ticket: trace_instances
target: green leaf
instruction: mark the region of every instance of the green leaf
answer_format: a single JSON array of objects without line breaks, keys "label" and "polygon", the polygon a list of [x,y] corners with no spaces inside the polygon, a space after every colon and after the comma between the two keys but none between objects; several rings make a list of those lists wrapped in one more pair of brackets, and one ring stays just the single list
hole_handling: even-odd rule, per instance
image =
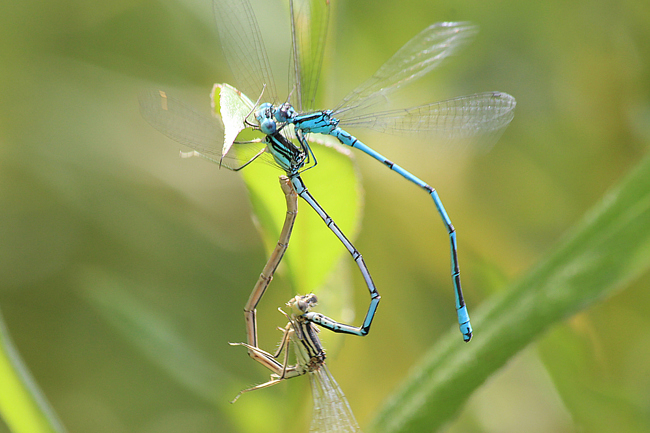
[{"label": "green leaf", "polygon": [[459,344],[455,330],[428,351],[419,365],[374,420],[372,431],[383,433],[434,431],[450,421],[473,391],[517,353],[554,325],[626,285],[648,269],[650,265],[650,158],[646,158],[641,164],[591,210],[563,242],[526,276],[472,315],[476,336],[469,345]]},{"label": "green leaf", "polygon": [[58,419],[26,367],[12,343],[1,315],[0,316],[0,385],[0,413],[12,433],[62,433],[66,431]]},{"label": "green leaf", "polygon": [[[621,379],[607,358],[608,351],[600,347],[602,342],[595,334],[586,314],[581,314],[572,319],[569,323],[556,328],[540,341],[537,348],[558,392],[576,424],[593,433],[626,432],[639,432],[648,430],[647,399],[641,395],[639,399],[633,398],[634,393],[629,384],[620,384]],[[617,357],[626,368],[632,362],[639,361],[640,368],[635,369],[639,388],[647,392],[648,373],[642,361],[623,356],[618,352]],[[645,336],[640,336],[641,344],[648,342]]]},{"label": "green leaf", "polygon": [[[311,144],[319,165],[305,172],[302,177],[310,192],[346,235],[350,239],[354,238],[358,230],[361,214],[361,192],[357,173],[349,153],[335,144],[322,146],[317,144]],[[313,292],[323,284],[336,262],[346,251],[339,240],[326,226],[321,219],[304,201],[299,200],[299,211],[288,250],[284,258],[289,276],[295,289],[300,293]],[[277,242],[286,211],[285,200],[277,181],[270,181],[283,173],[276,168],[259,164],[255,169],[242,171],[243,176],[249,191],[253,208],[267,251],[271,251]]]},{"label": "green leaf", "polygon": [[[310,142],[318,163],[314,168],[303,172],[302,177],[311,193],[349,239],[353,239],[358,230],[361,213],[361,191],[357,172],[351,158],[351,152],[331,137],[318,135],[318,140]],[[310,210],[300,212],[294,227],[289,249],[283,259],[294,287],[300,293],[313,292],[324,283],[339,257],[345,252],[345,248],[316,213]],[[257,163],[241,172],[249,191],[254,213],[267,253],[271,252],[277,243],[286,213],[284,195],[274,180],[284,173],[274,166]],[[247,96],[228,84],[216,84],[211,95],[213,108],[219,106],[225,129],[224,154],[228,151],[236,136],[243,130],[244,120],[250,113],[254,104]]]}]

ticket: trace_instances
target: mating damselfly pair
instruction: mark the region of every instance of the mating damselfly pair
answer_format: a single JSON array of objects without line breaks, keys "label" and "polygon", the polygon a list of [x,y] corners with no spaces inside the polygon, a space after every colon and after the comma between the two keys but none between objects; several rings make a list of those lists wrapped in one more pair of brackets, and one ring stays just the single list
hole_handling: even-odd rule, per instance
[{"label": "mating damselfly pair", "polygon": [[[243,393],[271,386],[290,378],[307,375],[310,381],[314,405],[310,433],[355,433],[361,431],[351,410],[348,401],[325,363],[326,355],[318,336],[319,329],[305,316],[317,303],[316,295],[311,294],[293,297],[286,305],[290,307],[290,314],[280,310],[289,321],[283,329],[283,337],[275,354],[264,351],[250,341],[258,342],[255,316],[256,312],[252,305],[256,305],[268,286],[287,248],[297,213],[297,195],[288,177],[280,175],[280,184],[286,200],[287,211],[279,239],[264,268],[251,294],[245,310],[247,332],[249,343],[231,343],[231,345],[240,345],[246,347],[250,356],[273,372],[269,381],[241,391],[233,401],[237,400]],[[295,364],[291,365],[289,361],[290,348],[293,348]],[[278,361],[279,355],[284,352],[283,362]]]},{"label": "mating damselfly pair", "polygon": [[[181,101],[161,91],[143,95],[140,100],[142,114],[149,123],[169,137],[193,149],[196,153],[236,172],[257,160],[267,160],[285,172],[294,191],[311,206],[348,251],[359,268],[370,295],[370,303],[363,322],[358,327],[338,322],[308,309],[296,316],[309,325],[316,324],[336,332],[365,335],[369,332],[380,298],[368,268],[359,252],[309,192],[300,174],[316,166],[318,149],[312,150],[309,139],[318,134],[333,136],[344,145],[359,149],[424,190],[431,197],[449,235],[452,280],[460,329],[465,342],[471,339],[472,331],[461,287],[455,229],[435,189],[361,142],[344,128],[366,128],[408,137],[427,136],[450,145],[470,138],[486,147],[494,143],[513,118],[515,101],[512,96],[499,92],[480,93],[405,109],[388,109],[388,97],[392,92],[430,72],[477,34],[475,26],[464,22],[448,22],[433,24],[416,35],[382,65],[372,77],[348,94],[336,108],[329,110],[314,110],[317,86],[319,81],[329,17],[329,0],[294,0],[289,2],[292,44],[289,88],[293,91],[282,100],[277,93],[264,43],[253,9],[247,0],[215,0],[213,4],[218,31],[226,59],[233,73],[236,88],[220,84],[221,116],[226,118],[225,131],[219,119],[202,115]],[[245,308],[249,354],[277,373],[277,365],[270,366],[257,344],[255,309],[270,280],[270,274],[262,274],[268,278],[257,284]],[[238,133],[248,127],[262,132],[263,138],[246,143],[235,141]],[[286,241],[269,262],[277,266],[286,246]]]}]

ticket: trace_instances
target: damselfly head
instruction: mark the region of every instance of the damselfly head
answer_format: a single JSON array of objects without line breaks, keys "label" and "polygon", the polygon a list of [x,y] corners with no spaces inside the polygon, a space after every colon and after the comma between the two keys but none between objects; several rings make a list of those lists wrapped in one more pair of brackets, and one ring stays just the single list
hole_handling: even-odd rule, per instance
[{"label": "damselfly head", "polygon": [[290,119],[296,116],[296,112],[292,105],[288,101],[279,107],[275,112],[275,117],[277,121],[282,122],[286,122]]},{"label": "damselfly head", "polygon": [[291,299],[287,304],[287,306],[291,307],[293,314],[300,316],[306,313],[313,307],[317,305],[317,299],[316,295],[312,294],[305,295],[298,295]]},{"label": "damselfly head", "polygon": [[261,131],[265,134],[273,134],[277,131],[277,127],[276,122],[273,117],[273,112],[274,110],[272,104],[268,103],[262,103],[259,107],[255,112],[255,117],[259,124]]}]

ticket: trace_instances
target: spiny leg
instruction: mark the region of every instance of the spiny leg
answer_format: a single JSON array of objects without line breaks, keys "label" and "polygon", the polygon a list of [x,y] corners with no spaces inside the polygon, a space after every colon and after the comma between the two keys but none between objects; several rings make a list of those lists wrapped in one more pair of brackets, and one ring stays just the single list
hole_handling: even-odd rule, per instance
[{"label": "spiny leg", "polygon": [[[189,152],[180,151],[180,157],[185,159],[186,158],[199,157],[215,163],[221,167],[223,160],[223,156],[218,160],[194,150]],[[266,152],[266,146],[259,151],[255,155],[238,167],[229,167],[227,168],[233,171],[239,171],[249,165]],[[235,141],[234,144],[258,143],[262,140],[258,139],[242,142]]]},{"label": "spiny leg", "polygon": [[287,211],[283,227],[277,244],[266,264],[244,308],[247,336],[247,341],[249,348],[248,354],[253,357],[250,347],[258,347],[256,316],[256,307],[266,290],[272,279],[274,273],[283,257],[287,248],[297,213],[297,195],[293,188],[289,179],[285,176],[280,176],[280,184],[285,196],[287,207]]},{"label": "spiny leg", "polygon": [[295,175],[291,177],[291,181],[297,194],[307,202],[318,214],[323,220],[327,226],[337,237],[343,244],[352,256],[354,260],[361,272],[370,294],[371,300],[367,313],[361,326],[357,327],[336,322],[318,313],[311,312],[304,314],[308,320],[333,331],[337,332],[364,336],[368,334],[378,305],[381,298],[375,286],[368,269],[361,255],[351,242],[347,238],[331,218],[309,193],[300,176]]},{"label": "spiny leg", "polygon": [[[273,355],[257,347],[244,343],[230,343],[230,345],[237,346],[243,346],[247,348],[249,353],[252,358],[273,372],[270,380],[261,384],[240,391],[237,395],[230,403],[234,403],[244,393],[272,386],[286,379],[306,374],[306,370],[300,369],[295,366],[288,366],[289,352],[289,341],[293,330],[289,322],[284,329],[280,328],[283,332],[283,337],[277,352]],[[283,350],[285,351],[283,363],[278,362],[276,359]]]}]

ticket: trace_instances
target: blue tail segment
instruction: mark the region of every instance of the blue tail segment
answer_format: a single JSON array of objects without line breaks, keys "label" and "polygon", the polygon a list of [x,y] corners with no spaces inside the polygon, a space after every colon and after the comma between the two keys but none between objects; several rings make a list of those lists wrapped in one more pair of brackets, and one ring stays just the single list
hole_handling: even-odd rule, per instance
[{"label": "blue tail segment", "polygon": [[462,306],[461,308],[457,309],[458,321],[459,321],[461,333],[463,334],[463,338],[465,342],[469,342],[472,337],[472,329],[469,317],[466,306]]}]

